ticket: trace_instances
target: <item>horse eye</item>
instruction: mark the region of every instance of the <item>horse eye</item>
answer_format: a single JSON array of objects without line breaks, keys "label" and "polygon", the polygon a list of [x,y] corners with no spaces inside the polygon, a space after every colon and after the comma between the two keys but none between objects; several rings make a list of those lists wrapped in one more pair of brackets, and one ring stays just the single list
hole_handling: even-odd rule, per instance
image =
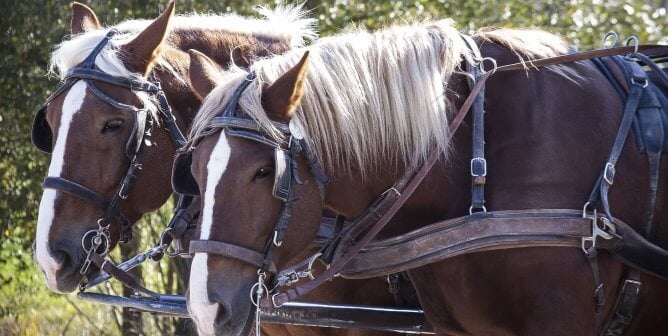
[{"label": "horse eye", "polygon": [[123,121],[121,120],[114,120],[107,122],[102,130],[102,133],[105,133],[115,131],[119,129],[123,123]]},{"label": "horse eye", "polygon": [[256,181],[267,177],[273,174],[273,169],[270,167],[261,167],[256,173],[253,179],[253,181]]}]

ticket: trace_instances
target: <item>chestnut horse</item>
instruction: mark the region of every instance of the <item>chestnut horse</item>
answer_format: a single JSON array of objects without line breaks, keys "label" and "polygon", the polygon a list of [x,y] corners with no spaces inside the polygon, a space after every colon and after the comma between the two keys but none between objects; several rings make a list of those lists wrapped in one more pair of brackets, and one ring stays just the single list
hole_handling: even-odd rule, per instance
[{"label": "chestnut horse", "polygon": [[[111,75],[144,78],[160,83],[181,131],[188,129],[203,97],[198,95],[197,84],[188,81],[190,67],[200,68],[205,65],[199,60],[207,54],[214,59],[207,66],[226,67],[231,63],[246,67],[255,57],[282,53],[315,37],[311,27],[313,20],[304,18],[299,7],[280,7],[273,11],[262,9],[265,20],[245,18],[234,15],[215,16],[209,15],[173,16],[174,4],[170,3],[166,10],[154,21],[136,20],[123,22],[113,27],[119,30],[95,61],[97,68]],[[134,112],[113,107],[90,92],[82,81],[52,100],[47,106],[44,124],[39,124],[38,132],[50,131],[54,137],[46,139],[53,150],[49,174],[71,180],[110,198],[122,180],[129,161],[125,151],[127,139],[131,136]],[[102,210],[94,205],[57,190],[46,189],[40,205],[35,253],[35,258],[52,291],[61,293],[72,292],[85,277],[79,271],[86,256],[82,248],[82,235],[94,228]],[[150,135],[141,162],[142,167],[127,198],[121,201],[120,208],[133,224],[143,215],[160,207],[172,193],[169,177],[175,149],[170,140],[170,129],[162,122]],[[52,68],[64,77],[67,71],[81,63],[109,30],[101,27],[95,13],[85,5],[73,3],[72,38],[58,46],[52,56]],[[393,301],[381,279],[366,281],[368,287],[379,288],[372,294],[361,293],[364,289],[349,289],[344,282],[335,292],[342,296],[358,296],[360,304],[389,306]],[[117,101],[155,109],[156,103],[142,92],[134,92],[119,86],[96,82],[96,86]],[[267,325],[267,332],[272,335],[293,335],[319,333],[354,334],[358,331],[327,330],[293,326]],[[117,227],[112,226],[112,247],[118,243],[119,235]],[[326,297],[330,302],[336,294],[330,293]]]},{"label": "chestnut horse", "polygon": [[[219,16],[190,16],[173,18],[174,4],[170,4],[156,21],[138,20],[127,21],[112,27],[119,31],[103,48],[95,60],[95,66],[103,72],[117,76],[155,80],[160,83],[180,129],[187,130],[201,101],[188,82],[189,57],[188,50],[196,49],[213,56],[220,65],[234,62],[244,67],[258,55],[281,53],[303,43],[303,39],[315,36],[310,27],[314,20],[302,19],[298,8],[266,14],[274,17],[267,20],[244,19],[235,15]],[[131,136],[135,117],[132,111],[120,109],[106,103],[87,88],[85,81],[80,81],[51,101],[41,124],[35,126],[39,138],[49,134],[47,146],[53,152],[48,175],[69,179],[111,199],[121,181],[129,163],[126,153],[126,144]],[[96,206],[58,190],[46,189],[40,203],[35,250],[35,258],[51,290],[61,293],[74,291],[84,276],[78,272],[85,257],[81,244],[84,233],[95,227],[101,211]],[[133,224],[144,214],[156,210],[172,195],[169,176],[172,158],[176,150],[171,142],[167,127],[160,117],[154,115],[156,127],[147,140],[139,173],[127,198],[120,202],[120,209]],[[51,69],[64,78],[69,70],[78,66],[111,29],[103,29],[93,11],[81,4],[73,3],[72,38],[59,45],[51,56]],[[145,92],[133,92],[123,87],[95,82],[101,91],[116,101],[136,106],[144,106],[152,114],[156,114],[157,102]],[[118,226],[112,224],[112,248],[119,240]]]},{"label": "chestnut horse", "polygon": [[[217,88],[204,101],[191,129],[191,172],[204,197],[200,239],[224,247],[228,252],[208,252],[206,247],[195,250],[187,305],[200,330],[227,335],[242,335],[253,322],[252,286],[263,281],[257,274],[268,274],[270,268],[283,269],[302,257],[316,234],[321,206],[354,219],[410,169],[420,165],[434,147],[445,152],[418,189],[388,225],[386,233],[400,233],[446,219],[468,215],[471,197],[471,128],[463,125],[450,142],[446,140],[449,118],[470,91],[461,67],[473,57],[459,33],[446,21],[430,24],[391,28],[374,33],[358,32],[323,39],[309,47],[255,62],[249,71],[235,67],[223,75]],[[485,100],[487,171],[486,205],[489,210],[536,209],[582,209],[608,155],[624,108],[615,89],[590,60],[541,69],[498,73],[487,82]],[[461,255],[408,271],[427,317],[438,335],[595,335],[610,313],[626,267],[606,252],[599,253],[600,278],[607,300],[597,314],[593,298],[595,289],[591,267],[579,248],[535,247]],[[473,37],[484,55],[502,64],[567,53],[567,44],[555,35],[539,31],[505,29],[478,33]],[[647,161],[629,139],[616,169],[619,178],[609,197],[616,217],[636,227],[642,221],[648,184]],[[666,332],[668,285],[659,279],[643,273],[640,299],[630,331],[640,335],[658,334]],[[667,246],[666,206],[657,206],[651,240],[660,246]],[[658,205],[664,205],[668,184],[663,178],[659,186]],[[284,154],[296,158],[295,167],[285,169]],[[286,194],[282,188],[285,176],[292,180]],[[272,244],[282,233],[281,244]],[[666,176],[664,157],[661,175]]]}]

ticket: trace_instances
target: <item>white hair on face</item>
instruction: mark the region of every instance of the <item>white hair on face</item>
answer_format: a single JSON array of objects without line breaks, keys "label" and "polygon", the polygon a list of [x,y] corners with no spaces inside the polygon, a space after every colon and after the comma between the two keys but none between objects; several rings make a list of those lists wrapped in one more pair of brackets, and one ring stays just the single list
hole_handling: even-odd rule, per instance
[{"label": "white hair on face", "polygon": [[[49,246],[49,236],[54,218],[55,210],[55,202],[58,194],[56,190],[52,189],[45,189],[40,202],[37,227],[36,231],[35,254],[35,258],[39,267],[45,275],[48,287],[55,292],[59,291],[56,285],[56,272],[61,268],[61,262],[54,259]],[[75,114],[79,112],[86,95],[86,85],[84,81],[79,81],[72,86],[64,99],[61,118],[58,130],[56,142],[52,152],[48,175],[52,177],[60,177],[64,164],[64,158],[66,147],[66,143],[72,121]]]},{"label": "white hair on face", "polygon": [[[447,134],[448,116],[454,108],[446,96],[451,76],[456,73],[464,60],[470,60],[472,56],[460,35],[452,26],[449,19],[433,23],[393,27],[373,33],[360,31],[322,39],[310,46],[309,66],[305,81],[305,94],[294,118],[306,128],[306,136],[314,146],[315,151],[327,169],[359,172],[363,177],[370,176],[387,165],[400,164],[415,166],[424,160],[435,147],[447,153]],[[264,89],[297,63],[306,49],[296,49],[285,54],[257,61],[250,66],[257,76],[240,96],[238,105],[241,110],[259,123],[264,130],[280,141],[281,134],[274,128],[263,107],[261,96]],[[191,129],[190,138],[195,139],[207,126],[208,122],[228,104],[235,89],[247,74],[245,70],[233,67],[229,70],[203,103]],[[513,49],[532,58],[565,52],[563,41],[553,35],[545,33],[531,35],[539,41],[526,41],[511,37]],[[538,42],[542,47],[531,53],[527,50],[535,47]]]},{"label": "white hair on face", "polygon": [[[196,253],[191,267],[190,280],[189,285],[190,291],[188,307],[201,335],[211,335],[216,334],[212,327],[219,308],[219,304],[211,302],[208,296],[207,288],[208,284],[208,255],[205,253]],[[200,240],[209,240],[211,237],[211,231],[213,224],[213,212],[215,204],[215,191],[227,167],[231,154],[231,149],[224,132],[219,132],[219,138],[211,153],[207,166],[206,186],[202,206],[202,222],[200,228]]]}]

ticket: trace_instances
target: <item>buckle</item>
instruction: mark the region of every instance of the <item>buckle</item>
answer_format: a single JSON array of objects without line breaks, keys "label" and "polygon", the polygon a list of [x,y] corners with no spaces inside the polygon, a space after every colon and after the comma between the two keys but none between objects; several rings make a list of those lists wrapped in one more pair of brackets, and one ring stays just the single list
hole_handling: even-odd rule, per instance
[{"label": "buckle", "polygon": [[486,176],[487,174],[487,163],[485,158],[477,157],[473,158],[472,157],[470,164],[471,176],[475,177],[482,176]]},{"label": "buckle", "polygon": [[607,184],[612,185],[614,181],[615,173],[615,168],[613,164],[609,162],[607,162],[604,169],[603,178]]},{"label": "buckle", "polygon": [[649,83],[646,77],[639,77],[633,76],[631,79],[631,83],[635,85],[642,86],[640,87],[645,88],[647,87]]},{"label": "buckle", "polygon": [[[592,234],[588,237],[582,237],[581,242],[581,247],[586,256],[590,255],[589,249],[596,248],[597,240],[600,238],[607,240],[614,238],[614,236],[616,229],[613,223],[605,217],[598,217],[597,213],[594,209],[594,213],[591,217]],[[599,219],[603,226],[601,228],[598,224]]]},{"label": "buckle", "polygon": [[639,291],[642,284],[641,282],[636,280],[626,279],[622,287],[622,291],[626,291],[628,287],[629,288],[636,294],[638,294]]}]

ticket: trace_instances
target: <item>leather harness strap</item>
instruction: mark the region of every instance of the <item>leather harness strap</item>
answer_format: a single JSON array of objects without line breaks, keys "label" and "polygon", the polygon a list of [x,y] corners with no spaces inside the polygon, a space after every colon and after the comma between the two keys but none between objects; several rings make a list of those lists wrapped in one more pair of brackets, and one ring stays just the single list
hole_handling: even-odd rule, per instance
[{"label": "leather harness strap", "polygon": [[[592,236],[592,219],[582,217],[582,210],[536,209],[524,210],[493,211],[442,221],[402,235],[370,243],[353,258],[339,273],[345,278],[361,279],[401,272],[452,257],[475,252],[528,247],[581,247],[581,238]],[[612,249],[620,237],[601,242],[600,248]]]},{"label": "leather harness strap", "polygon": [[[218,241],[208,240],[194,240],[190,242],[189,250],[191,254],[198,253],[206,253],[228,257],[250,264],[259,268],[265,267],[264,263],[265,255],[259,252],[233,244]],[[276,273],[276,267],[272,261],[266,270],[272,273]]]},{"label": "leather harness strap", "polygon": [[[485,87],[483,86],[478,93],[472,106],[472,158],[470,162],[471,186],[471,204],[469,210],[470,214],[481,211],[486,212],[485,201],[485,195],[484,188],[486,183],[487,167],[487,162],[485,158],[484,145],[484,95]],[[472,77],[468,78],[469,87],[472,88],[483,73],[484,60],[478,47],[472,39],[472,38],[466,35],[461,35],[471,51],[477,63],[466,62],[467,71]]]},{"label": "leather harness strap", "polygon": [[[90,265],[94,264],[107,274],[102,273],[88,284],[81,284],[81,290],[112,276],[136,291],[155,297],[159,295],[145,288],[131,275],[124,269],[117,266],[110,260],[103,257],[108,253],[110,246],[109,226],[114,222],[118,223],[119,242],[129,242],[132,238],[132,223],[120,210],[119,204],[127,198],[141,167],[141,160],[145,146],[144,142],[152,131],[153,119],[146,106],[138,107],[121,102],[110,96],[98,87],[94,82],[101,82],[129,89],[133,92],[139,91],[148,93],[156,99],[158,104],[157,109],[161,118],[169,132],[170,139],[177,150],[185,144],[185,139],[179,128],[165,95],[159,83],[139,78],[114,76],[100,70],[94,65],[98,55],[118,32],[112,28],[84,60],[65,74],[65,81],[46,101],[37,111],[32,132],[33,143],[39,149],[50,153],[52,149],[52,133],[44,123],[47,105],[77,82],[83,80],[88,88],[100,99],[114,108],[132,111],[135,117],[132,132],[126,144],[125,152],[130,162],[126,171],[111,199],[109,199],[95,191],[80,184],[61,177],[46,176],[43,184],[45,188],[50,188],[71,195],[102,209],[105,213],[97,221],[98,228],[87,232],[82,239],[82,246],[86,253],[86,258],[80,270],[80,274],[87,274]],[[139,255],[128,264],[136,265],[149,257],[158,259],[158,249],[152,249],[150,253]]]},{"label": "leather harness strap", "polygon": [[[304,284],[288,289],[284,292],[275,294],[269,298],[264,298],[259,303],[261,307],[266,307],[279,306],[287,302],[295,299],[309,292],[330,279],[342,269],[364,246],[368,244],[393,217],[417,188],[441,156],[440,151],[433,151],[425,162],[404,187],[395,185],[390,193],[384,193],[384,195],[391,195],[396,198],[390,207],[366,233],[365,235],[339,258],[330,265],[330,267],[310,281]],[[468,112],[476,97],[478,92],[483,88],[486,81],[493,72],[486,72],[480,78],[450,124],[447,135],[447,140],[449,141],[461,124]],[[402,184],[409,179],[401,178],[400,180]],[[403,177],[411,176],[411,174],[407,174]]]},{"label": "leather harness strap", "polygon": [[[405,189],[392,188],[399,195],[388,210],[368,231],[337,260],[333,262],[327,270],[315,277],[315,279],[273,295],[269,298],[265,298],[260,301],[260,306],[265,307],[278,306],[302,296],[330,279],[336,274],[366,245],[380,232],[412,194],[426,176],[440,156],[440,151],[434,151],[410,180]],[[451,123],[447,137],[449,141],[468,112],[478,94],[491,74],[501,71],[525,70],[529,67],[539,67],[559,64],[600,57],[634,53],[640,50],[649,55],[668,53],[668,46],[646,45],[642,46],[629,46],[584,52],[576,54],[570,54],[501,66],[492,71],[483,73],[480,77]],[[409,172],[404,176],[410,176],[413,172]]]}]

